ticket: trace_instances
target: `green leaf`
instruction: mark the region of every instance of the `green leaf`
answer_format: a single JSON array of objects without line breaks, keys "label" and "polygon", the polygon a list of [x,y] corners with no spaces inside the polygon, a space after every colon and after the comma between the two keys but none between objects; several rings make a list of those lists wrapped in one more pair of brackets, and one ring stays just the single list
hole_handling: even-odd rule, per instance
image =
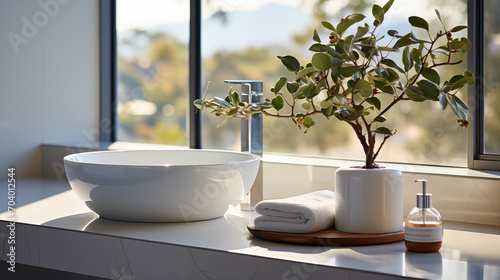
[{"label": "green leaf", "polygon": [[425,98],[433,101],[437,101],[439,100],[438,96],[439,96],[440,91],[437,85],[427,80],[421,80],[417,82],[418,87],[422,92]]},{"label": "green leaf", "polygon": [[325,50],[325,46],[319,43],[316,43],[312,45],[311,46],[309,49],[310,51],[317,52],[324,52]]},{"label": "green leaf", "polygon": [[341,74],[340,73],[340,66],[335,66],[331,68],[330,76],[334,83],[335,83],[339,82],[342,78]]},{"label": "green leaf", "polygon": [[438,73],[438,72],[431,68],[429,68],[422,72],[423,77],[424,77],[434,83],[438,85],[440,84],[440,77]]},{"label": "green leaf", "polygon": [[383,7],[383,9],[384,13],[388,13],[387,12],[390,8],[392,5],[394,1],[395,0],[389,0]]},{"label": "green leaf", "polygon": [[452,95],[447,95],[446,98],[447,96],[448,103],[457,117],[460,119],[466,120],[467,118],[467,111],[462,109],[458,104],[457,106],[456,99],[457,99],[456,96]]},{"label": "green leaf", "polygon": [[446,109],[446,108],[448,104],[446,96],[447,94],[443,92],[443,93],[440,94],[439,99],[439,100],[441,107],[443,110]]},{"label": "green leaf", "polygon": [[445,25],[440,12],[438,11],[440,10],[435,9],[436,14],[438,18],[441,22],[445,30],[447,30],[446,26]]},{"label": "green leaf", "polygon": [[382,78],[387,79],[389,76],[389,74],[386,69],[381,65],[377,65],[379,66],[374,69],[374,70],[379,77]]},{"label": "green leaf", "polygon": [[235,91],[233,91],[232,94],[227,95],[230,97],[230,102],[235,105],[238,105],[240,103],[240,99],[239,94]]},{"label": "green leaf", "polygon": [[460,41],[465,45],[459,50],[463,53],[464,53],[468,52],[472,47],[472,44],[471,43],[467,38],[463,37],[462,37]]},{"label": "green leaf", "polygon": [[412,49],[410,53],[411,58],[412,58],[415,63],[416,64],[422,65],[421,64],[421,60],[420,55],[421,55],[420,51],[416,49]]},{"label": "green leaf", "polygon": [[308,111],[312,109],[311,105],[308,103],[302,103],[301,106],[304,110]]},{"label": "green leaf", "polygon": [[455,94],[453,97],[455,100],[457,105],[459,106],[466,111],[470,110],[469,109],[468,105],[457,96]]},{"label": "green leaf", "polygon": [[305,97],[304,90],[309,86],[313,84],[303,84],[305,85],[301,85],[295,93],[293,93],[293,98],[296,99],[304,99]]},{"label": "green leaf", "polygon": [[353,41],[355,41],[364,36],[369,30],[369,25],[365,23],[365,26],[363,27],[359,26],[355,35]]},{"label": "green leaf", "polygon": [[411,36],[405,36],[403,37],[402,37],[396,41],[395,46],[400,48],[406,46],[410,45],[415,43],[416,42],[409,37]]},{"label": "green leaf", "polygon": [[354,60],[351,54],[352,49],[354,40],[354,35],[348,35],[344,40],[344,47],[345,53],[346,53],[350,56],[351,60]]},{"label": "green leaf", "polygon": [[389,129],[385,127],[380,127],[376,129],[371,131],[373,133],[385,135],[389,135],[391,136],[395,134]]},{"label": "green leaf", "polygon": [[337,33],[341,36],[343,36],[343,35],[348,28],[354,24],[363,20],[366,17],[362,14],[356,13],[354,14],[348,15],[347,17],[341,20],[336,29],[337,29]]},{"label": "green leaf", "polygon": [[345,62],[344,60],[340,59],[333,59],[332,62],[332,67],[338,66]]},{"label": "green leaf", "polygon": [[391,94],[395,94],[394,90],[391,85],[384,80],[382,81],[374,79],[373,81],[376,87],[377,88],[381,90],[382,92]]},{"label": "green leaf", "polygon": [[322,25],[326,28],[330,30],[335,32],[336,30],[334,26],[329,22],[325,21],[322,21]]},{"label": "green leaf", "polygon": [[333,48],[329,46],[325,46],[325,48],[326,52],[327,52],[333,57],[337,57],[341,54],[339,53]]},{"label": "green leaf", "polygon": [[449,83],[453,84],[457,82],[459,80],[465,77],[464,76],[464,75],[457,74],[459,75],[455,75],[450,79]]},{"label": "green leaf", "polygon": [[397,35],[398,33],[398,31],[396,30],[390,30],[387,32],[389,36],[393,37]]},{"label": "green leaf", "polygon": [[386,79],[390,82],[394,82],[399,81],[399,76],[396,71],[390,68],[386,68],[386,70],[389,74],[388,78]]},{"label": "green leaf", "polygon": [[400,72],[403,73],[405,73],[405,71],[398,66],[393,60],[385,58],[387,59],[381,59],[381,64],[383,64],[390,67],[394,68]]},{"label": "green leaf", "polygon": [[457,32],[462,30],[468,28],[468,26],[460,25],[458,26],[456,26],[451,29],[451,32]]},{"label": "green leaf", "polygon": [[337,107],[336,107],[332,104],[326,108],[322,108],[321,111],[325,117],[329,117],[333,115],[334,115],[334,113],[337,109]]},{"label": "green leaf", "polygon": [[274,87],[273,92],[276,94],[278,94],[282,88],[286,85],[287,81],[287,78],[282,76],[276,83]]},{"label": "green leaf", "polygon": [[354,91],[359,93],[362,97],[368,97],[372,95],[373,93],[372,87],[371,87],[370,83],[362,79],[359,79],[356,84],[354,90]]},{"label": "green leaf", "polygon": [[365,101],[372,105],[374,105],[379,111],[381,107],[381,101],[376,97],[369,97],[371,98],[366,98]]},{"label": "green leaf", "polygon": [[385,11],[384,10],[381,6],[377,5],[373,5],[372,8],[372,13],[378,24],[377,25],[377,26],[381,24],[383,22],[384,18]]},{"label": "green leaf", "polygon": [[214,98],[216,102],[224,108],[228,108],[235,107],[232,104],[221,98],[215,96]]},{"label": "green leaf", "polygon": [[387,119],[382,115],[380,116],[378,116],[372,121],[382,123],[386,121]]},{"label": "green leaf", "polygon": [[300,64],[298,60],[295,57],[288,55],[284,56],[278,56],[278,57],[289,71],[296,72],[300,71]]},{"label": "green leaf", "polygon": [[410,55],[410,51],[409,47],[406,47],[403,52],[402,58],[405,72],[408,72],[413,66],[413,61]]},{"label": "green leaf", "polygon": [[409,86],[411,87],[406,88],[405,92],[408,97],[414,101],[419,102],[425,101],[426,99],[419,88],[414,86]]},{"label": "green leaf", "polygon": [[298,72],[295,78],[295,80],[297,80],[304,76],[317,71],[314,67],[308,67],[303,69]]},{"label": "green leaf", "polygon": [[382,46],[378,46],[377,49],[381,51],[394,52],[398,52],[398,50],[393,48]]},{"label": "green leaf", "polygon": [[415,27],[424,29],[427,31],[429,31],[429,25],[426,20],[420,17],[416,16],[412,16],[408,18],[410,24]]},{"label": "green leaf", "polygon": [[283,108],[284,104],[284,101],[281,95],[278,95],[273,98],[271,104],[272,102],[272,107],[278,111]]},{"label": "green leaf", "polygon": [[316,30],[317,29],[314,29],[313,40],[319,43],[321,42],[321,40]]},{"label": "green leaf", "polygon": [[334,115],[340,120],[354,121],[362,115],[364,110],[363,106],[359,106],[349,107],[343,107],[339,109],[334,112]]},{"label": "green leaf", "polygon": [[319,93],[315,84],[307,84],[303,91],[303,94],[306,98],[311,99]]},{"label": "green leaf", "polygon": [[311,117],[307,116],[304,118],[304,120],[306,124],[312,124],[313,123],[313,119]]},{"label": "green leaf", "polygon": [[320,103],[320,107],[324,109],[325,108],[326,108],[330,107],[333,103],[327,99],[323,100]]},{"label": "green leaf", "polygon": [[341,66],[339,70],[340,74],[344,77],[349,77],[353,75],[358,72],[358,68],[356,66],[352,65],[345,65],[345,64]]},{"label": "green leaf", "polygon": [[238,111],[238,108],[232,108],[234,109],[230,109],[227,114],[229,116],[235,115]]},{"label": "green leaf", "polygon": [[469,86],[474,84],[475,77],[464,77],[455,82],[451,88],[452,91],[456,89],[458,89],[464,86]]},{"label": "green leaf", "polygon": [[259,103],[254,103],[252,104],[260,107],[258,111],[262,111],[266,109],[272,108],[272,103],[270,102],[257,102]]},{"label": "green leaf", "polygon": [[450,48],[453,49],[460,49],[465,46],[465,43],[459,40],[460,39],[455,39],[451,42],[450,43]]},{"label": "green leaf", "polygon": [[314,67],[319,70],[324,72],[333,66],[329,56],[325,54],[321,53],[317,53],[313,55],[311,62]]},{"label": "green leaf", "polygon": [[298,84],[300,83],[292,82],[287,82],[286,86],[288,91],[288,92],[292,94],[296,92],[300,85]]}]

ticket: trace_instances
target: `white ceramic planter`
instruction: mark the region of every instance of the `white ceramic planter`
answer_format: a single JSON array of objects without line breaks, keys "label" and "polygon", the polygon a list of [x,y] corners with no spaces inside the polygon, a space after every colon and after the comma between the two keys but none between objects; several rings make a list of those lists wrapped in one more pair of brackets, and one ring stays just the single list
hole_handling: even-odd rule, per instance
[{"label": "white ceramic planter", "polygon": [[355,233],[386,233],[399,231],[403,229],[403,181],[402,172],[398,170],[384,168],[370,169],[366,169],[351,167],[346,168],[338,168],[335,175],[336,209],[335,228],[340,231]]}]

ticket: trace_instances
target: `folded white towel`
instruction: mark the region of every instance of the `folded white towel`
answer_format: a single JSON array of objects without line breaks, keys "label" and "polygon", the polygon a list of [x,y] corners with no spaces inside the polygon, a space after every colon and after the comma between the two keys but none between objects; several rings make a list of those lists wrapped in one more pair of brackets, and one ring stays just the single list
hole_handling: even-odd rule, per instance
[{"label": "folded white towel", "polygon": [[334,226],[335,212],[335,193],[328,190],[323,190],[288,198],[281,199],[267,200],[262,201],[255,206],[255,211],[263,216],[256,217],[254,221],[255,228],[259,230],[296,233],[307,233],[320,231]]}]

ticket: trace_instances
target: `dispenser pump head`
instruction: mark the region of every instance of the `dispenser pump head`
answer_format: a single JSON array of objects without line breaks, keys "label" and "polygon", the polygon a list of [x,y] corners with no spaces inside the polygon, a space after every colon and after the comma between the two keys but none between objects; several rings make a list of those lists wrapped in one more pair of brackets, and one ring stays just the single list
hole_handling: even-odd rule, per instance
[{"label": "dispenser pump head", "polygon": [[427,180],[425,179],[417,179],[419,180],[415,180],[415,182],[422,182],[422,193],[417,194],[417,207],[420,208],[431,208],[432,206],[432,194],[426,192],[427,184]]}]

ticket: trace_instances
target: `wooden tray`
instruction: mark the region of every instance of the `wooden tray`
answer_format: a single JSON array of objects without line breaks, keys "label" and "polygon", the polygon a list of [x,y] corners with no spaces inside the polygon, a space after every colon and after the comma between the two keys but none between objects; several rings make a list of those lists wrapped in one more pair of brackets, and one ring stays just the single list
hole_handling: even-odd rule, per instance
[{"label": "wooden tray", "polygon": [[317,245],[369,245],[390,243],[404,240],[404,231],[395,232],[393,233],[371,234],[359,234],[342,232],[334,229],[329,229],[313,233],[289,233],[257,230],[253,224],[249,224],[247,227],[251,234],[259,238],[278,242],[298,244]]}]

